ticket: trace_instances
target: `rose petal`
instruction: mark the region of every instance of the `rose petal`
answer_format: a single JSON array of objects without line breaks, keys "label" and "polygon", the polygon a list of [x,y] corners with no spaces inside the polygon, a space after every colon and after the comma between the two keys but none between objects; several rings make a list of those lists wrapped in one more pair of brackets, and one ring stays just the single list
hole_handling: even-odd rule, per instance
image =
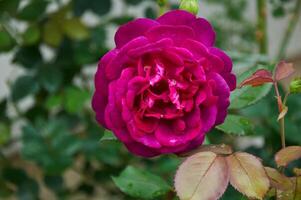
[{"label": "rose petal", "polygon": [[155,130],[155,135],[157,139],[160,143],[161,145],[166,146],[172,147],[182,145],[188,144],[187,143],[192,140],[200,133],[201,129],[200,123],[197,127],[187,129],[181,134],[176,134],[171,126],[164,123],[160,123],[156,131]]},{"label": "rose petal", "polygon": [[130,143],[125,143],[125,145],[129,151],[137,155],[144,157],[152,157],[156,156],[160,154],[160,152],[152,148],[147,147],[144,145],[140,143],[136,142],[132,142]]},{"label": "rose petal", "polygon": [[149,44],[149,42],[147,38],[143,37],[139,37],[132,40],[121,48],[118,53],[105,68],[105,74],[107,79],[109,80],[113,80],[117,79],[120,75],[121,71],[125,68],[130,66],[126,66],[132,59],[128,56],[128,52],[133,49],[138,48],[139,48],[142,46]]},{"label": "rose petal", "polygon": [[137,19],[121,26],[120,26],[115,35],[115,43],[117,48],[120,48],[132,40],[140,36],[143,36],[146,31],[155,26],[159,25],[159,23],[153,20],[145,18],[139,18],[141,19]]},{"label": "rose petal", "polygon": [[106,81],[104,70],[105,68],[112,59],[116,57],[118,50],[115,49],[110,51],[101,58],[98,65],[97,71],[95,75],[94,82],[95,88],[95,92],[92,99],[92,107],[93,109],[96,113],[96,120],[102,125],[106,128],[107,127],[105,123],[104,111],[107,104],[108,98],[108,85],[109,83],[107,79]]},{"label": "rose petal", "polygon": [[191,28],[187,26],[174,26],[166,25],[162,25],[160,26],[156,26],[152,28],[145,33],[145,36],[151,41],[156,41],[160,40],[164,38],[169,38],[173,40],[175,44],[176,45],[180,45],[185,39],[194,38],[195,38],[195,34]]},{"label": "rose petal", "polygon": [[202,132],[206,132],[210,131],[210,130],[214,125],[216,120],[217,114],[218,109],[217,108],[214,104],[213,106],[207,107],[202,107],[201,110],[202,127]]},{"label": "rose petal", "polygon": [[167,25],[185,25],[191,27],[194,31],[196,35],[196,39],[200,42],[207,46],[211,46],[214,44],[215,40],[215,33],[211,25],[206,19],[200,18],[196,18],[195,16],[188,12],[183,10],[175,10],[166,13],[157,19],[157,20],[160,24]]},{"label": "rose petal", "polygon": [[135,141],[139,142],[148,147],[154,148],[158,149],[162,147],[160,143],[158,141],[153,134],[146,133],[141,130],[139,130],[133,120],[127,124],[127,125],[129,132],[131,136]]},{"label": "rose petal", "polygon": [[233,65],[231,58],[225,53],[221,50],[217,48],[213,47],[209,48],[209,50],[210,53],[215,55],[221,59],[224,63],[224,72],[231,72]]},{"label": "rose petal", "polygon": [[213,90],[213,94],[219,97],[217,103],[218,111],[215,124],[216,125],[223,123],[227,114],[227,108],[229,107],[230,103],[229,99],[230,95],[230,89],[225,80],[219,74],[215,73],[211,73],[209,76],[211,80],[212,79],[216,82],[216,86],[214,92]]}]

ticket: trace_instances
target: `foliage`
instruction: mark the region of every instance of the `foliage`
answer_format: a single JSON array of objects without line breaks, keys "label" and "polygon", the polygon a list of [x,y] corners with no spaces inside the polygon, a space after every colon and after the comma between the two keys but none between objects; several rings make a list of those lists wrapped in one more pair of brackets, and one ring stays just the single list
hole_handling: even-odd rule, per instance
[{"label": "foliage", "polygon": [[[284,104],[288,109],[281,117],[286,119],[286,133],[287,145],[292,146],[277,152],[274,163],[274,154],[281,148],[277,120],[278,114],[277,103],[271,91],[273,83],[264,84],[255,88],[247,86],[232,92],[230,114],[224,123],[208,134],[208,141],[212,144],[226,143],[234,147],[214,145],[204,146],[188,155],[169,155],[151,159],[138,158],[130,155],[111,133],[97,125],[90,107],[93,75],[98,60],[111,46],[111,29],[137,17],[131,11],[135,9],[142,9],[145,16],[152,18],[157,16],[156,0],[125,0],[121,2],[123,9],[118,15],[112,12],[115,0],[73,0],[69,1],[33,0],[26,1],[16,0],[0,0],[0,52],[2,57],[13,53],[12,61],[23,73],[15,79],[8,79],[10,93],[0,101],[0,199],[15,197],[22,200],[46,199],[45,193],[58,199],[91,199],[95,197],[99,199],[177,199],[173,188],[173,177],[178,167],[175,186],[180,197],[190,196],[194,190],[204,192],[209,197],[219,197],[225,192],[221,199],[226,200],[246,199],[245,196],[262,198],[270,184],[273,189],[267,193],[271,196],[300,196],[300,153],[301,137],[297,134],[301,127],[301,116],[297,109],[301,107],[300,94],[291,95]],[[264,55],[257,54],[256,33],[254,22],[244,15],[248,1],[244,0],[233,1],[229,0],[205,0],[208,4],[222,6],[221,12],[213,13],[211,19],[217,32],[217,46],[229,51],[234,62],[234,68],[239,84],[259,69],[272,71],[274,64]],[[251,147],[247,149],[238,149],[237,143],[239,136],[262,136],[265,145],[261,148]],[[282,17],[291,12],[293,0],[287,1],[274,0],[270,1],[275,17]],[[256,85],[271,79],[256,74]],[[88,14],[94,16],[96,23],[90,23],[85,19]],[[285,175],[271,167],[286,167]],[[199,199],[207,197],[196,193],[194,198]],[[189,157],[180,167],[181,157]],[[207,179],[216,183],[209,188]],[[204,173],[206,168],[211,163],[213,168]],[[262,163],[251,154],[263,159]],[[202,168],[197,168],[201,159]],[[246,180],[255,184],[247,185]],[[181,179],[190,176],[185,182]],[[179,6],[171,3],[172,8]],[[239,170],[240,178],[236,177]],[[265,181],[268,176],[270,183]],[[229,183],[233,185],[226,189]],[[214,188],[217,192],[212,194]],[[245,195],[240,194],[235,188]],[[248,153],[240,153],[244,150]]]}]

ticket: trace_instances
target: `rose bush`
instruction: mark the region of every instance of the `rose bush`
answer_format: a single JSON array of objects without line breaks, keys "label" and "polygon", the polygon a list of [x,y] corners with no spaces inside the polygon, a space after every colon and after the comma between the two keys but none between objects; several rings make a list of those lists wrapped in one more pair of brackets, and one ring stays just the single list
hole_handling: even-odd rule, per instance
[{"label": "rose bush", "polygon": [[143,18],[132,21],[120,27],[117,31],[115,37],[116,48],[110,51],[101,58],[95,77],[95,91],[92,102],[93,109],[96,113],[96,118],[99,123],[114,133],[118,139],[122,141],[131,152],[141,156],[150,157],[167,153],[178,153],[188,151],[202,144],[206,133],[216,125],[223,123],[226,116],[229,103],[230,92],[236,88],[236,78],[232,72],[232,61],[224,52],[213,46],[215,41],[215,33],[209,22],[202,18],[197,18],[188,12],[180,10],[173,10],[154,20]]}]

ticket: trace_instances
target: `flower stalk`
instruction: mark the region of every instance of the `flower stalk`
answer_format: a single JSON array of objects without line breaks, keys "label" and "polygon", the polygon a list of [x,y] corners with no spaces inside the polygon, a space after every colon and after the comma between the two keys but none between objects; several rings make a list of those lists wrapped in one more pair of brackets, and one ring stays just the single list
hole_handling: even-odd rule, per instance
[{"label": "flower stalk", "polygon": [[267,42],[268,44],[267,35],[267,9],[266,0],[257,0],[257,25],[256,38],[258,42],[259,46],[259,50],[261,54],[266,54],[268,53]]},{"label": "flower stalk", "polygon": [[293,32],[294,31],[297,24],[298,20],[300,16],[301,4],[301,0],[297,0],[297,1],[292,14],[288,23],[288,26],[284,35],[281,42],[278,55],[278,59],[282,59],[287,55],[285,55],[287,47],[289,43],[289,41]]},{"label": "flower stalk", "polygon": [[[283,110],[285,105],[283,104],[286,102],[287,96],[286,94],[285,102],[282,102],[282,99],[280,95],[277,82],[274,82],[274,86],[276,94],[277,102],[278,106],[279,114],[282,113]],[[285,118],[284,116],[279,119],[280,132],[281,142],[282,148],[285,148],[286,147],[285,136]]]}]

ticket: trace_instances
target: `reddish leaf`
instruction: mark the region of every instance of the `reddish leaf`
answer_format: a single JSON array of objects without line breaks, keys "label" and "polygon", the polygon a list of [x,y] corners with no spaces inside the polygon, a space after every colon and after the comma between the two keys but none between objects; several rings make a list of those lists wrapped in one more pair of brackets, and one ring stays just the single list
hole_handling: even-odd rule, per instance
[{"label": "reddish leaf", "polygon": [[240,192],[251,198],[262,199],[269,190],[270,183],[263,166],[260,160],[254,156],[247,153],[239,152],[231,155],[226,158],[229,169],[230,175],[230,184]]},{"label": "reddish leaf", "polygon": [[186,153],[181,154],[178,156],[185,157],[190,156],[197,153],[202,152],[211,152],[222,155],[229,155],[233,153],[233,151],[231,147],[227,145],[223,144],[219,145],[203,145],[194,150],[191,151]]},{"label": "reddish leaf", "polygon": [[275,158],[275,160],[278,166],[283,166],[283,167],[288,165],[289,163],[293,161],[301,158],[301,146],[290,146],[283,149],[276,153]]},{"label": "reddish leaf", "polygon": [[271,186],[274,188],[282,190],[287,190],[293,187],[292,181],[287,177],[276,170],[276,169],[268,167],[265,167],[265,170],[270,180]]},{"label": "reddish leaf", "polygon": [[225,158],[216,154],[212,152],[200,152],[188,158],[182,163],[177,172],[175,178],[175,188],[177,193],[181,200],[215,200],[221,197],[221,196],[225,191],[228,185],[229,181],[229,174],[227,164]]},{"label": "reddish leaf", "polygon": [[275,80],[278,81],[279,81],[288,77],[294,73],[295,71],[295,70],[292,63],[287,63],[284,61],[282,61],[278,63],[276,67],[275,74]]},{"label": "reddish leaf", "polygon": [[294,177],[290,179],[292,182],[293,186],[291,187],[286,190],[277,190],[276,195],[277,193],[277,200],[300,200],[301,198],[301,178],[300,176],[298,177]]},{"label": "reddish leaf", "polygon": [[259,69],[248,78],[243,81],[239,86],[239,88],[240,88],[246,85],[250,85],[254,87],[257,86],[263,85],[265,83],[273,82],[272,73],[270,71],[263,69]]}]

